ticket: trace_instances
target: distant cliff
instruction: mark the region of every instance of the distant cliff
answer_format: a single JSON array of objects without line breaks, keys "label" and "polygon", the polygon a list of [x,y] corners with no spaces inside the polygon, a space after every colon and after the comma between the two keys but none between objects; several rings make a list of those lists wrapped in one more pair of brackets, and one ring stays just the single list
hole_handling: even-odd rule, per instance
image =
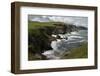
[{"label": "distant cliff", "polygon": [[74,31],[85,30],[87,30],[87,28],[83,26],[78,26],[71,24],[59,23],[54,24],[55,26],[55,30],[53,30],[54,35],[55,34],[59,33],[57,34],[62,33],[60,34],[70,33]]}]

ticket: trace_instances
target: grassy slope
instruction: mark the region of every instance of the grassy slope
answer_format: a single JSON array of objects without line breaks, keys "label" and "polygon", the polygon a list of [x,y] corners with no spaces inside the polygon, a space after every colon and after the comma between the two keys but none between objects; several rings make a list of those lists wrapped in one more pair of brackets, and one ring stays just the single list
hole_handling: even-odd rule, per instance
[{"label": "grassy slope", "polygon": [[88,56],[88,50],[87,43],[83,43],[82,46],[81,46],[77,48],[72,49],[70,54],[66,54],[63,58],[64,59],[68,59],[81,58],[87,58]]},{"label": "grassy slope", "polygon": [[37,27],[41,28],[39,27],[50,26],[55,26],[53,24],[56,22],[33,22],[29,21],[28,26],[29,31],[30,29],[39,28]]},{"label": "grassy slope", "polygon": [[[31,33],[35,35],[41,35],[41,32],[38,30],[36,29],[39,28],[46,26],[54,27],[54,25],[52,25],[56,22],[33,22],[29,21],[28,24],[28,33],[30,33],[31,35]],[[31,50],[29,50],[28,55],[28,60],[40,60],[42,59],[38,56],[40,55],[34,55]],[[28,47],[31,47],[31,45],[28,45]],[[32,47],[33,47],[33,46],[32,45]]]},{"label": "grassy slope", "polygon": [[[39,34],[39,30],[38,32],[37,28],[41,28],[45,26],[55,27],[53,24],[56,22],[35,22],[29,21],[28,24],[28,32],[31,33]],[[34,29],[34,30],[33,31],[33,29]]]}]

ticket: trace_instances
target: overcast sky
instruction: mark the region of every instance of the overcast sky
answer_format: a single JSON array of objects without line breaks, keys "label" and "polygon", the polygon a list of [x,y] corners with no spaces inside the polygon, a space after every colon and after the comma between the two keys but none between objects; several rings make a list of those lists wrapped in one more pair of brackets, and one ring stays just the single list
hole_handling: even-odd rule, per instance
[{"label": "overcast sky", "polygon": [[31,21],[45,22],[65,22],[63,23],[73,24],[77,26],[83,26],[87,27],[88,23],[88,17],[84,17],[72,16],[54,16],[40,15],[28,15],[28,20]]}]

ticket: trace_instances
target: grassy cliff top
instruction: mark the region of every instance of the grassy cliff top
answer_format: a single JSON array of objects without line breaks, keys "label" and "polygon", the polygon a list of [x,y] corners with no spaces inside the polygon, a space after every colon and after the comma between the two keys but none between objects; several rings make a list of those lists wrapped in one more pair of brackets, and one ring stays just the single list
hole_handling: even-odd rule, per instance
[{"label": "grassy cliff top", "polygon": [[58,22],[35,22],[29,21],[28,24],[28,29],[40,28],[43,27],[47,26],[54,27],[54,24]]}]

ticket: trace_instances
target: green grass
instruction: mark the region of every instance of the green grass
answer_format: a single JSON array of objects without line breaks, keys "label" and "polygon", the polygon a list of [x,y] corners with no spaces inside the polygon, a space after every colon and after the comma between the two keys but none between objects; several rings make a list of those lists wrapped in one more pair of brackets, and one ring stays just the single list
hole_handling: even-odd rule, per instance
[{"label": "green grass", "polygon": [[55,27],[55,25],[53,25],[57,22],[35,22],[29,21],[28,24],[28,33],[32,34],[30,33],[39,34],[40,33],[39,30],[36,29],[40,28],[45,27],[45,26],[50,27]]},{"label": "green grass", "polygon": [[50,26],[54,27],[54,25],[52,25],[56,22],[35,22],[29,21],[28,24],[28,29],[40,28],[46,26]]},{"label": "green grass", "polygon": [[83,43],[82,46],[81,46],[77,48],[72,49],[70,53],[71,54],[66,54],[61,58],[66,59],[70,59],[83,58],[87,58],[88,56],[88,44],[87,43]]}]

